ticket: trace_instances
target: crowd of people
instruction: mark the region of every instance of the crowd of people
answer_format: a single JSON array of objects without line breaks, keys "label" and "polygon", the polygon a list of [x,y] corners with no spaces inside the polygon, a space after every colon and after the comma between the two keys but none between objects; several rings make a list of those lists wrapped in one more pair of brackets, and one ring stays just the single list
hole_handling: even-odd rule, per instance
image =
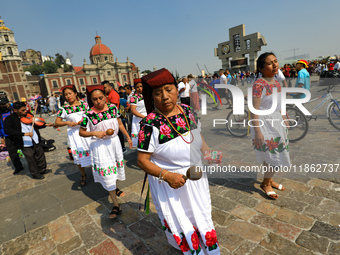
[{"label": "crowd of people", "polygon": [[[125,192],[117,188],[117,181],[125,181],[125,169],[124,154],[127,150],[125,143],[131,148],[136,146],[138,166],[146,173],[150,187],[150,191],[161,223],[169,243],[186,254],[200,253],[209,254],[220,254],[219,246],[211,215],[211,202],[207,175],[204,171],[198,180],[192,181],[188,172],[191,167],[203,167],[202,157],[204,153],[211,150],[201,133],[199,93],[206,87],[213,87],[221,98],[225,98],[228,110],[232,108],[232,93],[227,89],[216,88],[216,84],[244,85],[252,83],[253,92],[252,96],[254,109],[265,110],[271,108],[273,100],[272,95],[274,87],[281,93],[281,81],[284,86],[289,86],[285,79],[293,76],[297,78],[295,86],[309,89],[310,63],[304,60],[300,60],[292,66],[286,65],[280,69],[276,56],[272,53],[264,53],[257,59],[257,70],[253,72],[242,72],[230,74],[229,70],[222,69],[211,77],[201,77],[196,80],[192,74],[176,80],[172,74],[164,68],[134,80],[134,88],[130,85],[120,86],[117,92],[109,81],[104,81],[99,85],[86,86],[86,97],[81,96],[74,85],[67,85],[61,88],[60,101],[52,94],[46,101],[52,116],[56,115],[55,123],[46,123],[41,127],[25,121],[29,112],[38,112],[43,110],[42,104],[31,105],[23,100],[13,103],[10,108],[5,95],[0,95],[1,131],[15,169],[14,174],[24,170],[16,150],[21,149],[27,161],[31,175],[36,179],[44,179],[44,175],[53,171],[47,168],[45,156],[41,146],[39,128],[52,126],[57,127],[67,126],[67,140],[74,163],[78,166],[80,175],[79,185],[85,186],[87,182],[85,167],[91,167],[94,181],[100,183],[110,196],[113,204],[109,217],[114,219],[123,212],[116,197],[124,196]],[[264,118],[285,120],[280,111],[280,101],[273,113],[267,116],[252,114],[252,118],[258,123],[262,121],[266,125],[253,125],[251,129],[252,147],[259,163],[273,168],[290,165],[288,130],[277,122],[264,121]],[[279,199],[273,189],[286,190],[283,186],[273,180],[275,170],[266,173],[260,187],[270,199]],[[339,68],[337,61],[332,68]],[[218,103],[214,108],[219,111]]]}]

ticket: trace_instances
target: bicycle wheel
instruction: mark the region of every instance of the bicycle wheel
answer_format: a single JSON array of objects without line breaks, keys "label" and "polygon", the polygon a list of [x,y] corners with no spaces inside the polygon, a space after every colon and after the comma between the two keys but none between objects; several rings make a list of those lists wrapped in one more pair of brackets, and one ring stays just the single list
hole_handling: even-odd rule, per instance
[{"label": "bicycle wheel", "polygon": [[247,135],[248,131],[248,111],[246,110],[244,110],[244,114],[242,115],[234,115],[232,111],[228,114],[227,118],[227,122],[226,125],[229,132],[234,136],[239,137],[243,137]]},{"label": "bicycle wheel", "polygon": [[291,107],[287,107],[286,110],[286,118],[288,121],[290,128],[289,126],[288,133],[289,141],[291,142],[295,142],[300,140],[303,139],[306,135],[308,131],[309,125],[308,121],[305,115],[299,110],[295,108]]},{"label": "bicycle wheel", "polygon": [[340,101],[336,102],[338,103],[338,105],[333,101],[328,108],[328,119],[331,125],[337,129],[340,130],[340,110],[338,106],[339,104],[340,106]]}]

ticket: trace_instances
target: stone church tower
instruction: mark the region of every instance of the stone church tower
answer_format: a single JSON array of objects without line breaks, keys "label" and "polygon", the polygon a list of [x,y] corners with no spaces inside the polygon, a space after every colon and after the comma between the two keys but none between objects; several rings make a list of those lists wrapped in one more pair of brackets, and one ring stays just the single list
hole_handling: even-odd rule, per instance
[{"label": "stone church tower", "polygon": [[14,34],[10,29],[6,27],[4,22],[0,18],[0,61],[14,60],[21,61],[20,55],[19,54],[18,47],[16,43],[14,38]]},{"label": "stone church tower", "polygon": [[10,101],[14,101],[18,100],[22,97],[28,98],[30,90],[27,80],[23,70],[17,44],[16,43],[14,37],[14,33],[10,29],[6,27],[4,21],[0,19],[0,91],[5,92],[7,96]]}]

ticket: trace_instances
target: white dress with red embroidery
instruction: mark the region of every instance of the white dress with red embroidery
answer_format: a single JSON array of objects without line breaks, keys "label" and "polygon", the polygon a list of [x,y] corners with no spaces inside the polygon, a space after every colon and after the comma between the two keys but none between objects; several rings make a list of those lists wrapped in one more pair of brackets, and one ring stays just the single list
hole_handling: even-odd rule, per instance
[{"label": "white dress with red embroidery", "polygon": [[[140,121],[143,119],[134,115],[133,115],[131,127],[131,135],[132,139],[133,147],[136,147],[138,144],[138,135],[140,128]],[[130,104],[132,105],[136,105],[136,111],[145,116],[147,115],[147,112],[145,107],[144,102],[143,96],[139,94],[136,94],[130,98]]]},{"label": "white dress with red embroidery", "polygon": [[[157,210],[160,221],[169,243],[177,249],[181,249],[184,254],[220,254],[220,249],[218,244],[213,222],[211,216],[211,203],[208,180],[204,172],[202,178],[196,181],[187,180],[184,186],[178,189],[171,188],[168,183],[164,182],[159,183],[158,177],[148,175],[149,183],[153,201]],[[192,136],[188,131],[185,119],[182,113],[168,118],[176,129],[184,135],[182,137],[177,134],[162,115],[156,112],[150,113],[141,123],[141,129],[139,133],[139,139],[138,150],[151,153],[150,161],[158,166],[171,172],[185,175],[187,169],[191,166],[202,166],[201,155],[200,149],[202,145],[202,141],[200,133],[200,124],[192,108],[182,105],[183,108],[191,127]]]},{"label": "white dress with red embroidery", "polygon": [[[74,159],[74,163],[83,167],[91,166],[91,158],[89,154],[89,150],[91,141],[91,138],[87,137],[87,138],[79,136],[79,125],[71,127],[68,125],[67,130],[69,143],[72,153]],[[66,105],[62,106],[58,112],[57,116],[65,120],[78,123],[82,119],[82,115],[88,107],[87,103],[80,101],[80,105],[74,106]]]},{"label": "white dress with red embroidery", "polygon": [[261,127],[260,128],[264,138],[264,143],[261,145],[255,145],[255,134],[253,126],[250,128],[253,145],[258,163],[263,163],[264,161],[272,166],[290,166],[289,148],[288,129],[284,126],[285,124],[281,115],[281,87],[278,81],[275,81],[275,84],[269,84],[262,78],[255,81],[253,85],[253,97],[258,97],[262,99],[259,110],[267,110],[271,108],[273,103],[273,88],[277,87],[277,105],[275,110],[272,114],[266,115],[258,115]]},{"label": "white dress with red embroidery", "polygon": [[119,111],[115,105],[111,104],[107,111],[99,112],[95,112],[91,109],[86,111],[83,116],[81,127],[88,127],[86,131],[107,131],[107,129],[114,129],[114,135],[107,135],[100,139],[94,136],[91,138],[92,140],[90,148],[92,170],[95,182],[101,183],[104,188],[109,191],[112,191],[116,189],[116,181],[119,180],[123,181],[125,178],[124,162],[122,149],[118,135],[119,129],[118,119],[119,115]]}]

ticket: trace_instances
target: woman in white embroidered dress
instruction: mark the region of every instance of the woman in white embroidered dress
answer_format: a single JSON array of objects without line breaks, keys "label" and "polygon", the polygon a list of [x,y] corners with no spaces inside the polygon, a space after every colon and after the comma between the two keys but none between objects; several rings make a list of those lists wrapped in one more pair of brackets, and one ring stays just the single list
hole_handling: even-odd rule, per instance
[{"label": "woman in white embroidered dress", "polygon": [[[188,168],[192,166],[202,166],[201,156],[203,151],[210,150],[200,133],[200,123],[191,107],[184,105],[177,105],[178,91],[176,81],[169,71],[163,68],[142,78],[143,84],[143,92],[146,108],[149,114],[142,120],[139,135],[137,160],[139,167],[148,174],[150,189],[163,229],[170,244],[177,249],[181,249],[184,254],[221,254],[211,216],[211,202],[207,177],[204,172],[201,179],[196,181],[186,180],[185,175]],[[152,109],[155,105],[156,110]]]},{"label": "woman in white embroidered dress", "polygon": [[131,133],[132,138],[133,146],[136,147],[138,143],[138,135],[140,127],[140,122],[147,114],[144,103],[143,94],[142,96],[143,87],[141,81],[141,79],[136,79],[134,80],[135,84],[135,93],[130,99],[130,106],[131,112],[133,116],[132,122]]},{"label": "woman in white embroidered dress", "polygon": [[[119,191],[116,186],[116,180],[125,180],[124,162],[122,149],[118,135],[118,129],[127,137],[131,149],[132,147],[132,142],[119,117],[120,115],[118,109],[114,104],[108,105],[106,103],[106,98],[103,85],[92,85],[86,87],[89,104],[91,108],[84,113],[79,132],[80,136],[87,137],[91,137],[92,140],[90,150],[92,170],[95,182],[100,182],[104,188],[108,191],[114,205],[109,218],[114,218],[121,213],[121,209],[118,203],[116,195]],[[109,133],[108,129],[111,129],[111,134]]]},{"label": "woman in white embroidered dress", "polygon": [[77,91],[74,85],[67,85],[61,88],[62,92],[68,103],[69,104],[61,106],[57,114],[57,117],[55,121],[55,126],[68,126],[67,130],[69,143],[74,160],[74,163],[78,166],[81,173],[80,185],[83,186],[86,184],[86,176],[85,167],[90,166],[91,164],[91,159],[89,154],[89,150],[91,139],[82,137],[79,136],[79,125],[82,118],[82,115],[88,107],[87,103],[80,101],[77,95]]},{"label": "woman in white embroidered dress", "polygon": [[262,77],[254,82],[252,89],[253,93],[252,98],[254,108],[258,110],[266,110],[271,109],[273,102],[273,89],[277,89],[277,105],[273,106],[275,110],[272,114],[266,115],[259,115],[252,113],[251,117],[253,120],[251,130],[251,134],[256,156],[258,162],[267,167],[271,165],[271,170],[266,172],[264,176],[264,179],[260,187],[266,193],[269,198],[277,199],[278,195],[273,191],[273,187],[282,191],[286,189],[280,184],[275,183],[272,178],[274,176],[275,172],[273,168],[283,166],[290,166],[290,159],[288,150],[289,146],[288,135],[288,129],[284,126],[288,126],[288,123],[282,122],[285,118],[281,114],[281,102],[280,98],[281,87],[278,81],[274,79],[274,75],[278,73],[279,65],[276,56],[272,53],[264,53],[257,59],[257,73],[262,72]]}]

